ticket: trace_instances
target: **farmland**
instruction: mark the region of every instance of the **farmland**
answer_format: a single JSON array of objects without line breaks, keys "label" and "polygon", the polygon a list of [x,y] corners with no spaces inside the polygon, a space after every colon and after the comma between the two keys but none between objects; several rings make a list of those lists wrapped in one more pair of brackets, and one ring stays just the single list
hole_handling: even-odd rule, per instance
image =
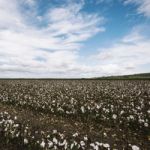
[{"label": "farmland", "polygon": [[0,149],[9,149],[13,150],[20,149],[33,149],[67,150],[112,150],[110,149],[119,150],[127,149],[140,150],[150,150],[150,80],[0,80]]}]

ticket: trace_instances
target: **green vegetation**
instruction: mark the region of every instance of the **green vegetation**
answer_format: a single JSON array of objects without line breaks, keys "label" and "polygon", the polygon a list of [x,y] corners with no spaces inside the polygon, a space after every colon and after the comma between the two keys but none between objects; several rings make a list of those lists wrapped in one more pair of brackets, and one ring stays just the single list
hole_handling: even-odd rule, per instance
[{"label": "green vegetation", "polygon": [[130,80],[140,80],[138,79],[143,80],[150,80],[150,73],[143,73],[139,74],[128,75],[116,76],[111,76],[99,77],[91,78],[94,79],[109,79],[112,80],[110,79],[115,80],[113,79],[117,80],[121,79]]}]

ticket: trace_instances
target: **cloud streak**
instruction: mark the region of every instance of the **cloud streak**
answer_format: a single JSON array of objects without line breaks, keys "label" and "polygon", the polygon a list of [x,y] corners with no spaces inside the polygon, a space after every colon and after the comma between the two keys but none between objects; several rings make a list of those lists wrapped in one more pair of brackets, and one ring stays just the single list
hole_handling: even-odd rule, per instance
[{"label": "cloud streak", "polygon": [[[96,34],[105,30],[102,25],[104,20],[104,18],[95,14],[89,14],[80,10],[84,7],[84,2],[77,3],[69,2],[58,7],[51,8],[45,13],[41,15],[38,15],[37,2],[33,0],[24,1],[24,0],[18,1],[20,0],[4,0],[6,1],[0,0],[0,65],[0,77],[6,76],[9,72],[10,77],[16,74],[21,76],[21,72],[32,73],[29,75],[45,74],[50,77],[54,74],[55,75],[66,72],[65,74],[67,77],[70,73],[67,71],[75,70],[81,66],[78,62],[78,52],[82,46],[82,42],[86,41],[88,39]],[[22,13],[28,5],[28,11],[24,14]],[[42,24],[43,21],[46,24]],[[39,59],[36,58],[43,58]]]},{"label": "cloud streak", "polygon": [[149,60],[150,52],[150,48],[149,50],[150,44],[150,40],[142,34],[142,30],[138,28],[134,28],[131,33],[130,33],[117,42],[113,44],[113,46],[106,48],[100,49],[97,55],[93,56],[98,62],[101,66],[102,65],[106,70],[108,66],[112,66],[109,68],[108,68],[112,74],[126,74],[143,72],[145,71],[146,73],[146,70],[143,69],[143,65],[150,64],[150,58]]},{"label": "cloud streak", "polygon": [[143,14],[145,16],[149,18],[150,16],[150,1],[148,0],[124,0],[124,4],[133,4],[137,5],[137,11],[139,14]]},{"label": "cloud streak", "polygon": [[[50,6],[42,13],[39,12],[39,4],[37,0],[0,0],[0,77],[89,77],[105,75],[124,74],[142,72],[146,71],[141,67],[150,63],[149,59],[150,53],[149,49],[150,45],[150,40],[140,28],[136,28],[117,42],[105,48],[100,48],[96,55],[94,50],[90,57],[81,56],[80,52],[84,46],[84,42],[95,36],[97,34],[105,31],[104,22],[105,24],[105,18],[94,11],[93,13],[84,11],[85,2],[82,0],[73,1],[71,0],[56,6]],[[147,17],[150,17],[149,1],[145,0],[137,1],[139,0],[126,0],[123,4],[136,4],[138,13],[143,14]],[[102,3],[104,1],[98,1]]]}]

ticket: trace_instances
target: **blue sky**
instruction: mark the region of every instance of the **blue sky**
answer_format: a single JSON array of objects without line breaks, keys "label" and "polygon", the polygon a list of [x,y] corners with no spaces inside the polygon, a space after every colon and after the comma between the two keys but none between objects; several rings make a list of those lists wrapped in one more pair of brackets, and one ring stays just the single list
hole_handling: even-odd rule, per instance
[{"label": "blue sky", "polygon": [[89,77],[113,75],[129,74],[145,72],[150,72],[149,63],[150,65],[150,32],[149,28],[150,24],[150,0],[4,0],[0,0],[0,77],[61,77]]}]

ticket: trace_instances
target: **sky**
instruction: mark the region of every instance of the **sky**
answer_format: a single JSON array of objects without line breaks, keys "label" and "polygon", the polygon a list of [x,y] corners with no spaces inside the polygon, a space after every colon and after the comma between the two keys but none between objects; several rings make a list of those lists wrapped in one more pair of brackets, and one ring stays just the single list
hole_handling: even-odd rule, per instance
[{"label": "sky", "polygon": [[130,74],[150,72],[150,0],[0,0],[0,78],[70,78],[93,77]]}]

